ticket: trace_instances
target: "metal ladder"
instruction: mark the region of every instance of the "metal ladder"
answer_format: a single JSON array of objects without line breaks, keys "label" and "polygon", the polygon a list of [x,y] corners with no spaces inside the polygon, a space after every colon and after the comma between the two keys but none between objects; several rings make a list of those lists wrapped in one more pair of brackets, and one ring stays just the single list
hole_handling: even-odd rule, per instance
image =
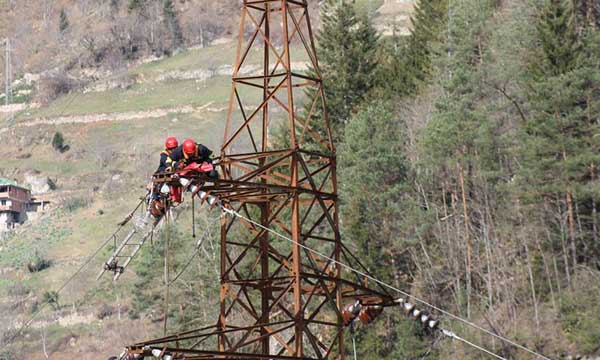
[{"label": "metal ladder", "polygon": [[[160,219],[155,219],[151,216],[149,211],[146,211],[142,217],[138,217],[134,222],[132,228],[117,246],[117,239],[115,234],[115,250],[107,262],[105,262],[96,279],[98,280],[108,271],[114,272],[113,281],[117,281],[121,275],[139,252],[148,239],[152,237],[156,231],[158,231],[164,222],[166,217],[164,214]],[[214,206],[218,202],[217,198],[200,189],[203,183],[197,184],[193,184],[191,198],[198,197],[202,203],[207,202],[210,206]],[[175,221],[178,216],[177,207],[170,207],[165,211],[169,211],[169,217]],[[119,226],[123,226],[134,218],[135,209]],[[147,194],[146,201],[150,201]],[[193,213],[196,210],[192,209]]]},{"label": "metal ladder", "polygon": [[117,281],[120,276],[140,250],[145,243],[159,228],[163,222],[164,216],[157,220],[153,221],[150,214],[147,212],[142,218],[138,218],[129,232],[121,241],[107,262],[103,266],[97,277],[97,281],[108,271],[114,272],[113,281]]}]

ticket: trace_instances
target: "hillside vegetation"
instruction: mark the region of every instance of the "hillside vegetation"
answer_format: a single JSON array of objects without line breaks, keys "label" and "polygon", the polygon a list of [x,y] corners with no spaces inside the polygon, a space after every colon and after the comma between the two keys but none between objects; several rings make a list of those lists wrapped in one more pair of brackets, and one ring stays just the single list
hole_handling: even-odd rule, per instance
[{"label": "hillside vegetation", "polygon": [[[110,75],[127,73],[132,64],[168,57],[190,48],[204,48],[232,40],[238,34],[240,6],[240,0],[109,0],[11,1],[0,1],[0,33],[4,50],[4,37],[9,38],[11,45],[11,62],[13,79],[19,79],[14,88],[15,102],[21,103],[33,100],[45,105],[64,94],[80,90],[100,79],[106,80]],[[381,31],[390,33],[396,29],[405,31],[412,0],[358,0],[356,5],[360,12],[375,15]],[[226,45],[227,53],[218,53],[217,59],[227,59],[230,66],[235,48]],[[315,24],[319,24],[319,1],[310,0]],[[208,60],[201,65],[203,69],[211,70],[210,50],[194,61]],[[0,80],[4,84],[4,70]]]},{"label": "hillside vegetation", "polygon": [[[597,358],[600,354],[600,244],[598,240],[600,85],[600,5],[584,0],[417,0],[408,35],[391,30],[386,21],[405,21],[406,1],[357,1],[353,7],[342,1],[328,0],[321,3],[318,49],[338,152],[342,236],[377,277],[438,306],[553,359]],[[71,44],[75,54],[56,51],[86,28],[63,0],[69,22],[63,41],[43,39],[54,52],[43,55],[61,66],[81,57],[83,66],[60,70],[76,82],[67,91],[54,91],[39,108],[26,109],[0,128],[0,140],[11,152],[0,164],[0,175],[22,179],[24,174],[35,170],[54,180],[57,189],[47,195],[53,202],[51,212],[2,240],[0,251],[0,320],[9,327],[1,329],[3,344],[0,359],[88,358],[105,360],[123,345],[162,335],[164,235],[158,236],[119,283],[92,282],[110,250],[110,246],[58,296],[53,293],[96,248],[142,196],[165,134],[195,138],[218,150],[223,129],[234,45],[214,40],[235,32],[225,9],[235,2],[165,1],[156,13],[156,1],[102,1],[100,14],[135,35],[147,37],[156,24],[163,24],[155,42],[141,39],[134,55],[112,62],[111,57],[90,58],[89,49]],[[399,313],[387,310],[375,323],[356,332],[358,359],[483,359],[485,355],[463,344],[429,336]],[[203,212],[197,223],[210,239],[173,287],[168,321],[170,332],[214,322],[218,290],[218,261],[214,230],[215,213]],[[445,316],[441,318],[446,328],[509,359],[532,359],[531,355]],[[188,212],[183,212],[171,234],[174,272],[182,271],[194,249]],[[21,336],[9,343],[22,321],[29,319],[44,302],[50,304]],[[111,47],[110,31],[101,30],[108,22],[97,21],[98,49]],[[63,153],[52,150],[52,139],[59,131],[71,149]],[[50,261],[49,268],[30,274],[25,264],[42,259]],[[19,71],[44,71],[45,64],[34,57]],[[60,7],[53,8],[52,29],[64,28]],[[213,20],[221,27],[205,40],[191,36],[212,27]],[[11,1],[14,16],[33,7]],[[171,2],[177,22],[164,22]],[[75,8],[86,9],[94,2],[76,1]],[[161,57],[147,63],[147,56]]]},{"label": "hillside vegetation", "polygon": [[[361,75],[328,73],[330,105],[344,104],[334,110],[354,109],[333,118],[342,124],[338,129],[344,239],[359,246],[368,265],[377,275],[448,310],[553,358],[597,357],[600,353],[597,305],[600,269],[597,206],[600,188],[597,179],[600,144],[600,46],[600,7],[597,2],[550,0],[528,1],[418,0],[411,34],[405,38],[379,39],[384,58],[369,72]],[[483,358],[479,351],[442,342],[434,345],[417,333],[413,338],[392,314],[386,320],[360,333],[359,358]],[[447,326],[507,358],[528,359],[532,356],[462,324],[446,318]],[[343,103],[335,84],[351,83],[353,104]],[[331,40],[324,61],[341,62],[337,48]],[[321,40],[336,38],[324,29]]]}]

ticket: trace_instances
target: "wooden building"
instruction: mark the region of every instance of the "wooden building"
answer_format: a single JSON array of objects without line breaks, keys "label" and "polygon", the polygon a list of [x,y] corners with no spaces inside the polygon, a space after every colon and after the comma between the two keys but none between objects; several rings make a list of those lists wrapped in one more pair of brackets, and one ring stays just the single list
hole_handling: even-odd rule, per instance
[{"label": "wooden building", "polygon": [[12,229],[17,225],[24,223],[27,219],[29,213],[36,213],[44,210],[46,204],[42,201],[38,201],[31,196],[31,191],[27,188],[19,185],[14,181],[0,177],[0,231],[4,231]]}]

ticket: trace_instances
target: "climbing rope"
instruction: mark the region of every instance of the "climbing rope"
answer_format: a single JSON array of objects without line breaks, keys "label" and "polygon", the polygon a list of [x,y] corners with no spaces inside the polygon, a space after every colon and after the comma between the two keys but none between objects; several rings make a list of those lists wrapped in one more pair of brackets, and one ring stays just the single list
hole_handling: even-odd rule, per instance
[{"label": "climbing rope", "polygon": [[[296,241],[253,220],[246,217],[234,210],[224,206],[216,199],[214,200],[223,211],[231,216],[240,218],[258,227],[275,235],[276,236],[302,248],[324,259],[343,267],[348,270],[366,278],[382,286],[408,297],[452,318],[498,339],[520,349],[545,360],[551,360],[551,359],[539,353],[500,335],[494,333],[470,321],[453,314],[430,303],[382,281],[366,273],[356,269],[307,246]],[[450,331],[445,331],[444,335],[460,341],[468,345],[485,352],[499,359],[504,359],[490,351],[459,337]]]},{"label": "climbing rope", "polygon": [[169,248],[170,246],[170,234],[171,210],[167,205],[167,209],[165,215],[166,219],[165,238],[165,248],[164,271],[165,293],[164,313],[163,330],[163,336],[167,336],[167,327],[169,306],[170,288],[171,283],[169,278],[170,258]]}]

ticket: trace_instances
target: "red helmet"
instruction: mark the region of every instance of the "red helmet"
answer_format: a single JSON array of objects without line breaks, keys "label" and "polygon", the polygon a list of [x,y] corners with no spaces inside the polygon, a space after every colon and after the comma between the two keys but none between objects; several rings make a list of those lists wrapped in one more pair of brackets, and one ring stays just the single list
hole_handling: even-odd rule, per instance
[{"label": "red helmet", "polygon": [[174,137],[169,137],[166,139],[165,146],[168,149],[173,149],[177,147],[178,147],[178,142],[176,138]]},{"label": "red helmet", "polygon": [[197,149],[197,145],[196,144],[193,140],[189,139],[185,139],[183,143],[183,152],[188,155],[191,154],[195,153]]}]

